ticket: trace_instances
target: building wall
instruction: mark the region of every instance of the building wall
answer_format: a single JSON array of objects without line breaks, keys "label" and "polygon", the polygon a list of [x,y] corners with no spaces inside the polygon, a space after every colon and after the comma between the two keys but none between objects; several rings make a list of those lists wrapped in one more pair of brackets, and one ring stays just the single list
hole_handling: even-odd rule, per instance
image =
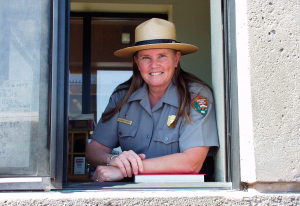
[{"label": "building wall", "polygon": [[239,101],[241,145],[241,178],[243,182],[253,183],[258,182],[300,182],[300,82],[299,67],[300,63],[299,50],[299,22],[300,16],[299,14],[300,2],[296,0],[280,1],[273,0],[267,1],[261,0],[253,1],[250,0],[246,1],[236,1],[237,19],[237,43],[239,83]]},{"label": "building wall", "polygon": [[[286,192],[299,190],[299,184],[291,182],[300,182],[300,172],[299,156],[300,144],[300,131],[299,127],[300,119],[299,106],[300,108],[299,43],[299,4],[298,0],[280,1],[265,1],[261,0],[253,1],[236,1],[237,19],[237,46],[239,105],[239,112],[240,116],[239,123],[240,127],[241,181],[248,183],[254,183],[263,182],[268,183],[268,187],[274,186]],[[230,191],[222,192],[198,190],[193,190],[184,191],[176,190],[165,193],[161,191],[148,191],[117,191],[99,191],[95,193],[91,192],[63,192],[27,193],[15,192],[3,193],[0,199],[0,204],[7,205],[29,204],[36,205],[58,205],[91,204],[114,205],[123,204],[132,205],[169,204],[178,205],[189,204],[194,205],[198,204],[221,205],[239,205],[260,204],[264,205],[299,204],[299,194],[264,194],[248,191]],[[285,183],[291,183],[288,187]],[[174,15],[174,23],[176,19]]]}]

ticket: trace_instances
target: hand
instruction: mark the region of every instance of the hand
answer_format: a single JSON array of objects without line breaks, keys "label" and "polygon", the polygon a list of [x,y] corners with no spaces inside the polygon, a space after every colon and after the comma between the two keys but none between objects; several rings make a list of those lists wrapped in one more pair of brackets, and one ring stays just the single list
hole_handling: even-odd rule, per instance
[{"label": "hand", "polygon": [[132,177],[132,174],[137,175],[138,173],[143,171],[143,165],[142,160],[144,160],[146,156],[143,154],[141,154],[137,155],[134,151],[130,150],[129,151],[125,151],[123,152],[118,156],[112,159],[109,163],[110,166],[114,166],[119,168],[121,171],[123,176],[126,177]]},{"label": "hand", "polygon": [[97,167],[92,178],[93,181],[96,182],[100,182],[117,181],[123,179],[124,177],[121,172],[119,168],[118,167],[108,166],[97,166]]}]

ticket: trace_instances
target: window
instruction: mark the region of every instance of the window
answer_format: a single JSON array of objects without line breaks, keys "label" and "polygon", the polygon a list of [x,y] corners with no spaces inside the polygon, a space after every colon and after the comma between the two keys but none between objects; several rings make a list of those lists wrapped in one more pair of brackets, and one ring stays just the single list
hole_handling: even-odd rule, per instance
[{"label": "window", "polygon": [[[208,71],[208,76],[200,77],[205,80],[212,85],[215,93],[215,97],[217,104],[218,120],[219,134],[221,137],[220,142],[221,148],[217,156],[216,167],[216,182],[223,183],[230,179],[227,173],[227,168],[231,166],[229,166],[230,161],[227,162],[226,155],[226,150],[227,139],[225,138],[226,134],[226,124],[225,120],[228,116],[225,116],[224,107],[225,109],[224,101],[225,97],[224,93],[225,89],[224,84],[224,65],[223,58],[224,60],[223,45],[222,27],[223,25],[222,18],[221,5],[220,1],[216,1],[212,0],[211,4],[213,8],[211,16],[214,26],[210,27],[212,35],[211,39],[212,43],[212,58],[213,63],[208,67],[213,69],[210,71]],[[82,8],[89,8],[94,7],[89,11],[101,11],[102,7],[101,8],[101,3],[85,4],[85,3],[76,2],[71,4],[75,11],[88,12]],[[219,187],[232,187],[228,184],[219,184]],[[200,72],[196,70],[192,70],[191,72],[199,76]],[[109,5],[113,6],[119,7],[119,10],[121,10],[122,5],[114,4]],[[171,14],[169,20],[173,18],[174,13],[170,12]],[[212,183],[214,184],[209,185],[213,187],[218,184]],[[111,54],[117,49],[112,49]],[[207,4],[206,11],[210,5]],[[208,187],[204,183],[203,187]],[[96,111],[91,108],[90,112],[91,111]],[[204,24],[200,24],[206,28]],[[195,60],[191,58],[191,62]],[[93,65],[95,62],[90,66],[93,68]],[[213,74],[210,77],[210,72]],[[116,10],[116,8],[111,10]],[[121,61],[117,59],[116,61]],[[93,103],[91,103],[92,108]],[[104,7],[108,5],[106,4]],[[186,63],[186,61],[182,64]],[[97,120],[99,119],[97,116]],[[107,183],[108,185],[111,183]]]},{"label": "window", "polygon": [[[0,66],[1,70],[0,75],[0,145],[1,155],[0,178],[0,185],[1,190],[43,189],[61,188],[62,179],[59,176],[56,155],[59,149],[56,145],[56,137],[63,136],[64,127],[57,127],[57,123],[63,121],[64,115],[57,116],[58,110],[65,104],[56,104],[60,100],[57,95],[63,89],[64,81],[59,80],[64,77],[57,71],[64,71],[64,55],[52,57],[52,50],[55,54],[63,52],[63,48],[58,52],[58,38],[60,29],[58,30],[59,23],[64,24],[64,17],[58,21],[58,15],[61,15],[58,9],[58,1],[42,0],[37,0],[21,1],[13,0],[2,2],[0,10],[1,10],[0,28],[1,32],[0,41]],[[66,5],[60,2],[60,9],[65,13]],[[54,35],[51,31],[55,31]]]},{"label": "window", "polygon": [[0,43],[0,57],[1,61],[0,88],[0,157],[1,157],[0,170],[1,178],[0,182],[7,183],[18,181],[25,182],[29,179],[35,183],[42,182],[42,177],[50,177],[50,147],[49,142],[50,138],[49,134],[50,132],[48,115],[49,99],[48,95],[50,86],[50,66],[48,63],[48,56],[51,49],[50,41],[51,29],[51,18],[50,14],[51,2],[47,0],[40,1],[32,0],[29,2],[14,1],[3,1],[1,7],[1,13],[2,17],[0,21],[1,32]]}]

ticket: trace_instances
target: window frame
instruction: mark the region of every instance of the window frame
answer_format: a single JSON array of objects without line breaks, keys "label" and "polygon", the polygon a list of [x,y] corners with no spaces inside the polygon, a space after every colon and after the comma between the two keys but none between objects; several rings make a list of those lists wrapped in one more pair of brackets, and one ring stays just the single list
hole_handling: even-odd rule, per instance
[{"label": "window frame", "polygon": [[224,67],[225,75],[224,73],[225,83],[225,96],[226,126],[227,158],[227,180],[232,183],[232,189],[242,190],[244,186],[241,181],[240,174],[240,156],[239,135],[239,131],[238,90],[237,61],[236,38],[236,15],[235,0],[223,0],[222,3],[223,22],[224,52]]},{"label": "window frame", "polygon": [[[51,136],[51,143],[56,146],[55,152],[51,158],[52,174],[55,174],[55,179],[53,179],[53,183],[57,189],[62,189],[65,178],[68,171],[64,168],[67,166],[67,156],[64,155],[68,153],[68,148],[63,145],[68,145],[68,139],[64,137],[68,137],[68,112],[69,108],[68,104],[69,98],[68,96],[69,92],[69,56],[70,16],[70,0],[63,1],[57,0],[52,0],[56,2],[57,7],[52,8],[54,12],[57,11],[57,18],[54,17],[53,29],[53,48],[53,70],[57,69],[53,73],[57,73],[56,79],[53,74],[53,82],[57,82],[56,94],[52,94],[53,99],[57,97],[56,101],[51,101],[57,105],[53,105],[54,110],[52,113],[53,124],[57,127],[52,130],[54,134],[56,131],[56,135]],[[57,118],[53,118],[55,116]]]},{"label": "window frame", "polygon": [[223,32],[223,63],[224,67],[225,95],[225,122],[227,163],[226,170],[226,182],[216,182],[194,183],[134,183],[134,184],[118,182],[110,183],[70,183],[64,182],[63,189],[69,190],[96,189],[166,189],[194,189],[198,188],[213,189],[237,189],[239,190],[243,188],[240,179],[239,146],[238,117],[238,110],[232,108],[238,108],[237,101],[237,77],[236,57],[235,20],[235,4],[234,0],[221,0],[222,4]]}]

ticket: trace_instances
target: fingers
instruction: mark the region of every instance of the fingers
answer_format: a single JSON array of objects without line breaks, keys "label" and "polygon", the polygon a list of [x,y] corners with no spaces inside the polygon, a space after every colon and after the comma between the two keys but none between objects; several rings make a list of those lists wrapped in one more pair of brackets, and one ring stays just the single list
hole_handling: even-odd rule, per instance
[{"label": "fingers", "polygon": [[101,166],[98,166],[95,171],[93,175],[92,180],[95,182],[104,182],[104,179],[102,178],[101,171]]},{"label": "fingers", "polygon": [[132,177],[132,173],[133,174],[137,175],[138,173],[143,171],[143,165],[142,160],[143,160],[147,157],[143,154],[138,155],[134,152],[130,150],[131,151],[125,151],[120,155],[119,156],[112,159],[109,163],[112,166],[99,166],[97,167],[93,176],[92,179],[94,182],[98,182],[115,181],[123,179],[125,177]]},{"label": "fingers", "polygon": [[117,167],[119,167],[124,177],[130,177],[133,175],[131,174],[137,175],[138,173],[143,171],[143,165],[142,160],[145,159],[145,155],[142,155],[141,158],[139,154],[138,156],[134,151],[130,150],[131,151],[125,151],[120,155],[118,157],[114,158],[112,163],[109,164],[112,165],[116,164]]},{"label": "fingers", "polygon": [[146,156],[145,154],[139,154],[139,158],[140,156],[141,160],[143,160],[147,157]]},{"label": "fingers", "polygon": [[118,157],[114,159],[114,161],[116,165],[120,170],[123,176],[126,177],[130,177],[131,173],[132,174],[130,162],[125,158],[121,156],[118,156]]}]

